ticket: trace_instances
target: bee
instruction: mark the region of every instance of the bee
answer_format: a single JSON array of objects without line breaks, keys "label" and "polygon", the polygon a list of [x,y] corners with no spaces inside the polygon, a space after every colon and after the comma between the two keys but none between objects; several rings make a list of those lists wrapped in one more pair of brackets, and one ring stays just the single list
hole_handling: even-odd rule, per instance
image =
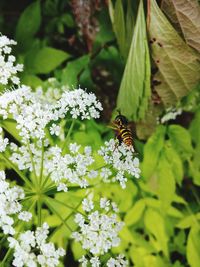
[{"label": "bee", "polygon": [[113,129],[116,133],[116,136],[119,142],[120,145],[122,142],[128,146],[133,148],[133,138],[132,131],[131,131],[129,123],[127,118],[118,111],[119,113],[119,115],[117,115],[112,123],[109,127]]}]

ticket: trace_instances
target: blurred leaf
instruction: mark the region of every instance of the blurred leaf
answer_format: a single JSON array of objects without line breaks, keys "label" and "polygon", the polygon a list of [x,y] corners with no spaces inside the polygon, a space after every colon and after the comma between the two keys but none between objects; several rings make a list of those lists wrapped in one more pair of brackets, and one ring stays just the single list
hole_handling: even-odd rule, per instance
[{"label": "blurred leaf", "polygon": [[23,48],[24,44],[25,43],[35,35],[39,29],[41,22],[41,16],[40,1],[36,1],[32,3],[23,11],[23,12],[21,15],[17,24],[16,31],[16,37],[17,43],[18,41]]},{"label": "blurred leaf", "polygon": [[143,199],[139,200],[138,200],[132,208],[127,212],[125,217],[124,220],[124,221],[128,227],[129,226],[132,225],[138,222],[142,216],[143,213],[145,208],[145,203]]},{"label": "blurred leaf", "polygon": [[186,216],[179,221],[176,225],[177,228],[184,229],[189,228],[195,225],[198,225],[198,217],[197,217],[199,213],[195,214],[191,214],[187,216]]},{"label": "blurred leaf", "polygon": [[136,120],[144,118],[146,110],[148,106],[148,101],[150,94],[150,63],[146,32],[146,25],[145,21],[143,5],[143,1],[141,0],[139,6],[136,24],[130,49],[126,65],[121,83],[117,101],[117,108],[124,114],[129,118]]},{"label": "blurred leaf", "polygon": [[68,85],[70,87],[79,85],[78,84],[78,76],[83,69],[89,64],[89,55],[85,55],[81,57],[72,61],[68,62],[66,67],[62,70],[62,74],[61,78],[62,84]]},{"label": "blurred leaf", "polygon": [[193,151],[190,134],[189,133],[186,129],[179,125],[170,125],[168,130],[168,134],[171,142],[175,150],[178,151],[183,158],[187,158],[190,157]]},{"label": "blurred leaf", "polygon": [[160,245],[165,256],[168,257],[169,254],[168,249],[168,237],[166,233],[164,221],[163,217],[156,211],[152,209],[148,209],[145,213],[144,220],[145,226],[150,233],[156,238]]},{"label": "blurred leaf", "polygon": [[193,52],[184,42],[181,38],[173,28],[159,8],[155,0],[152,0],[150,8],[150,20],[149,35],[152,42],[152,56],[159,70],[155,75],[153,79],[159,83],[155,88],[165,105],[169,105],[173,104],[182,97],[188,94],[196,85],[200,78],[200,64],[197,60],[196,56]]},{"label": "blurred leaf", "polygon": [[125,20],[124,11],[123,9],[122,0],[117,0],[114,9],[113,26],[116,36],[120,51],[123,57],[124,56],[125,58],[126,52],[126,37]]},{"label": "blurred leaf", "polygon": [[68,58],[69,58],[69,55],[65,52],[64,51],[49,47],[45,47],[41,49],[36,53],[35,58],[33,58],[32,67],[33,72],[39,74],[46,74],[52,71],[57,67],[64,61]]},{"label": "blurred leaf", "polygon": [[188,238],[187,245],[187,258],[189,263],[191,267],[199,267],[200,265],[200,256],[199,252],[200,244],[200,230],[199,226],[195,226],[191,228]]},{"label": "blurred leaf", "polygon": [[181,159],[179,155],[169,142],[168,141],[168,145],[165,146],[165,154],[170,166],[170,168],[172,171],[177,183],[180,185],[181,185],[181,181],[182,183],[184,173],[183,172],[183,167]]},{"label": "blurred leaf", "polygon": [[43,81],[38,77],[35,75],[27,74],[25,72],[21,78],[21,82],[24,84],[29,86],[33,88],[37,88],[37,87],[42,85]]},{"label": "blurred leaf", "polygon": [[176,11],[173,4],[173,0],[162,0],[161,4],[161,8],[164,13],[165,13],[176,30],[180,33],[181,33],[181,30],[177,16]]},{"label": "blurred leaf", "polygon": [[175,9],[178,20],[184,36],[186,41],[188,44],[199,52],[200,52],[200,10],[199,3],[195,0],[189,0],[191,1],[185,0],[173,0],[172,3]]},{"label": "blurred leaf", "polygon": [[156,131],[148,140],[144,147],[144,159],[142,163],[142,175],[143,175],[145,179],[149,179],[153,173],[157,165],[160,153],[162,151],[164,144],[164,139],[166,130],[164,126],[159,126],[156,130]]},{"label": "blurred leaf", "polygon": [[189,129],[192,139],[195,143],[196,145],[200,143],[200,109],[195,113],[195,117],[192,121],[190,125],[190,129]]},{"label": "blurred leaf", "polygon": [[163,212],[167,212],[167,211],[170,206],[174,196],[175,192],[175,180],[172,172],[171,167],[166,157],[165,153],[162,153],[162,154],[159,160],[158,167],[158,194],[159,198],[161,201],[161,210],[162,208]]}]

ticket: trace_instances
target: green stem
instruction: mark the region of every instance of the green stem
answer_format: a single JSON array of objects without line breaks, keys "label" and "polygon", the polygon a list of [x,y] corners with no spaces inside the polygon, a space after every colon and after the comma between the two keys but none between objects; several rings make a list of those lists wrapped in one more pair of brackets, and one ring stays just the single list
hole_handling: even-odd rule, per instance
[{"label": "green stem", "polygon": [[53,208],[53,207],[49,202],[48,200],[45,200],[46,205],[48,206],[53,213],[57,215],[57,216],[68,229],[71,233],[72,231],[72,229],[70,227],[60,215],[57,211],[57,210]]},{"label": "green stem", "polygon": [[[74,212],[78,212],[79,213],[85,217],[86,215],[85,214],[78,211],[77,211],[76,207],[73,207],[65,203],[54,198],[47,197],[50,199],[54,201],[54,202],[58,202],[57,203],[62,205],[65,206],[65,207],[70,209],[74,211]],[[81,202],[82,204],[82,199]]]},{"label": "green stem", "polygon": [[38,219],[38,225],[41,226],[42,224],[42,203],[41,199],[38,199],[37,201],[37,205]]},{"label": "green stem", "polygon": [[20,171],[19,171],[9,158],[7,158],[2,152],[0,155],[8,164],[20,177],[26,184],[30,186],[30,188],[34,188],[33,187],[31,183],[25,175]]},{"label": "green stem", "polygon": [[2,261],[0,266],[5,267],[5,263],[6,261],[9,257],[12,251],[12,248],[9,248],[5,255],[3,259],[3,261]]},{"label": "green stem", "polygon": [[39,184],[43,183],[42,182],[43,173],[44,159],[44,138],[42,141],[42,148],[41,163],[40,173],[39,180]]},{"label": "green stem", "polygon": [[75,123],[75,119],[73,119],[69,129],[67,135],[65,139],[65,141],[62,148],[63,151],[63,153],[68,142],[72,131]]},{"label": "green stem", "polygon": [[29,142],[27,140],[27,145],[30,155],[31,162],[33,170],[33,171],[35,178],[36,183],[39,185],[38,179],[36,173],[35,164],[34,163],[33,156],[30,146]]}]

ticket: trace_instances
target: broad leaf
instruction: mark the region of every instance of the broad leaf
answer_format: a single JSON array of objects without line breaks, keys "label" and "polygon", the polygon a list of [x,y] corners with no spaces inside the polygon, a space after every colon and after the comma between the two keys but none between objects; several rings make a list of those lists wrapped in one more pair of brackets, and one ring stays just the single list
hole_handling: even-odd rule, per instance
[{"label": "broad leaf", "polygon": [[145,213],[144,220],[145,226],[150,233],[156,238],[160,245],[164,254],[168,257],[168,237],[166,233],[165,224],[163,217],[156,211],[152,209],[148,209]]},{"label": "broad leaf", "polygon": [[61,81],[62,79],[62,84],[69,85],[70,87],[75,86],[77,85],[78,81],[78,76],[83,69],[88,65],[89,61],[89,56],[87,55],[85,55],[73,61],[68,62],[66,67],[63,69],[62,74]]},{"label": "broad leaf", "polygon": [[170,206],[174,196],[175,192],[175,181],[174,177],[170,164],[167,159],[165,153],[162,153],[162,154],[159,160],[158,171],[158,194],[159,198],[161,201],[161,207],[163,211],[163,212],[167,212]]},{"label": "broad leaf", "polygon": [[186,41],[188,44],[199,52],[200,52],[200,10],[199,3],[195,0],[189,0],[191,1],[185,0],[173,0],[172,3],[176,12],[177,17],[184,36]]},{"label": "broad leaf", "polygon": [[182,97],[188,94],[196,85],[200,78],[200,64],[197,60],[197,56],[193,52],[181,38],[171,25],[157,5],[156,0],[152,0],[150,8],[150,20],[149,35],[151,40],[152,56],[159,70],[155,75],[154,79],[157,83],[156,90],[161,98],[165,105],[169,105],[173,104]]},{"label": "broad leaf", "polygon": [[44,47],[36,53],[35,57],[33,60],[32,64],[33,72],[39,74],[46,74],[52,71],[57,67],[70,56],[65,52],[64,51],[49,47]]},{"label": "broad leaf", "polygon": [[178,125],[170,125],[168,132],[168,134],[170,138],[170,140],[175,150],[180,153],[180,154],[184,159],[190,157],[193,151],[190,134],[189,133],[186,129]]},{"label": "broad leaf", "polygon": [[187,245],[187,258],[189,263],[191,267],[196,267],[200,266],[200,256],[199,252],[200,244],[200,230],[199,226],[193,226],[195,227],[191,228],[188,238]]},{"label": "broad leaf", "polygon": [[41,22],[41,14],[40,1],[35,1],[28,6],[21,15],[17,24],[16,31],[16,39],[20,44],[20,45],[24,47],[24,42],[27,42],[27,40],[31,40],[34,35],[36,34],[39,29]]},{"label": "broad leaf", "polygon": [[142,199],[138,201],[137,201],[133,207],[128,211],[124,219],[125,222],[127,226],[133,225],[133,224],[137,223],[140,219],[144,211],[145,207],[145,203],[143,199]]},{"label": "broad leaf", "polygon": [[145,179],[149,179],[153,173],[157,165],[159,157],[164,145],[164,138],[166,130],[164,126],[159,126],[156,130],[156,131],[148,140],[144,147],[144,159],[142,165],[142,175],[143,175]]},{"label": "broad leaf", "polygon": [[146,110],[148,106],[148,101],[150,94],[150,63],[148,46],[147,42],[146,27],[145,18],[144,14],[143,1],[141,0],[139,5],[137,18],[135,28],[131,45],[127,61],[119,91],[117,102],[117,106],[120,111],[128,117],[136,120],[144,118]]}]

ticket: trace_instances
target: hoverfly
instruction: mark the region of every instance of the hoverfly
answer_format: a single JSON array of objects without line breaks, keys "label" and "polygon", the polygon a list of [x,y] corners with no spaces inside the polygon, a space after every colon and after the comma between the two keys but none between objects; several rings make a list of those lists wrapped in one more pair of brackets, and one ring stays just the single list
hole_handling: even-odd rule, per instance
[{"label": "hoverfly", "polygon": [[127,118],[118,111],[119,113],[120,114],[116,116],[114,120],[109,127],[113,129],[116,133],[116,136],[119,142],[120,145],[123,141],[123,143],[130,147],[133,147],[133,138],[132,131],[131,131],[129,123]]}]

